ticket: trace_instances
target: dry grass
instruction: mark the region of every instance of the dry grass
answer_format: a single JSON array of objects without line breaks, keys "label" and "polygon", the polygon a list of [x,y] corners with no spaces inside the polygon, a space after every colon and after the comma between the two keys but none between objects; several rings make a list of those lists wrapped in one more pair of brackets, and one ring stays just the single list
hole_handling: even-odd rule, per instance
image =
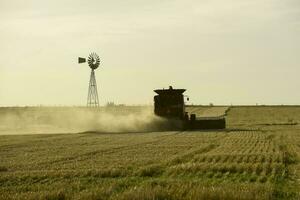
[{"label": "dry grass", "polygon": [[300,112],[295,112],[296,107],[236,107],[229,110],[227,119],[230,130],[215,132],[198,131],[182,132],[115,133],[48,134],[40,135],[0,135],[0,199],[250,199],[300,199],[299,191],[300,171],[300,145],[299,125],[285,124],[291,117],[295,122],[299,122]]}]

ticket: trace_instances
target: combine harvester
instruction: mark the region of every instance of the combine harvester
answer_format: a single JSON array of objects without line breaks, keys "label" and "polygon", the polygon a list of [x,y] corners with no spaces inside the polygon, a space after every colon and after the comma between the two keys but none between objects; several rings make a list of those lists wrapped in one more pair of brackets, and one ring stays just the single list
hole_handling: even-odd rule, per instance
[{"label": "combine harvester", "polygon": [[182,124],[182,128],[190,130],[197,129],[225,129],[226,127],[225,116],[207,117],[197,117],[196,114],[192,114],[186,111],[185,107],[184,97],[183,93],[187,90],[183,89],[173,89],[171,85],[168,89],[158,89],[153,91],[158,94],[154,96],[154,113],[159,116],[172,120],[178,121]]}]

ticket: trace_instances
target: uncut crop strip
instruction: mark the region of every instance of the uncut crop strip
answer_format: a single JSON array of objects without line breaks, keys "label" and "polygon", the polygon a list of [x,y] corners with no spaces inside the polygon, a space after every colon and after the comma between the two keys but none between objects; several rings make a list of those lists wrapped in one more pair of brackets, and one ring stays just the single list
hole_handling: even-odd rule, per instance
[{"label": "uncut crop strip", "polygon": [[275,125],[287,125],[291,124],[298,125],[300,124],[300,106],[281,107],[279,106],[263,106],[241,107],[234,107],[233,105],[228,113],[227,118],[227,127],[232,128],[239,128],[262,127],[265,129],[276,129]]}]

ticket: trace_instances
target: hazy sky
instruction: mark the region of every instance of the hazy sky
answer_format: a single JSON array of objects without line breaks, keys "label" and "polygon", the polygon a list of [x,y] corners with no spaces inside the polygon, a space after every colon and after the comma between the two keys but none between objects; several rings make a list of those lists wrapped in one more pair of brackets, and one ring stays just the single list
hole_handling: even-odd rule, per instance
[{"label": "hazy sky", "polygon": [[300,0],[153,0],[149,1],[133,0],[0,0],[0,106],[11,105],[85,105],[90,71],[87,64],[77,64],[77,56],[87,57],[90,52],[97,52],[103,61],[101,67],[96,72],[100,102],[103,106],[108,101],[130,104],[153,104],[153,89],[172,86],[187,89],[186,94],[190,96],[190,103],[205,104],[212,102],[216,104],[300,104]]}]

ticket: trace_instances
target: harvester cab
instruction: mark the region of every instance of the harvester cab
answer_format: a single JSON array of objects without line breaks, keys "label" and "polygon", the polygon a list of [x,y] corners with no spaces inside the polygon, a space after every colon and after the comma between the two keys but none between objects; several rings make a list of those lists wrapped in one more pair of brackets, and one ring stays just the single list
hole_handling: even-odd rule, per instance
[{"label": "harvester cab", "polygon": [[174,89],[171,85],[168,89],[158,89],[153,91],[158,95],[154,95],[154,113],[159,116],[169,119],[173,119],[182,120],[184,129],[223,129],[226,127],[225,118],[223,117],[203,117],[199,118],[194,114],[189,114],[185,109],[184,95],[182,94],[187,90],[183,89]]},{"label": "harvester cab", "polygon": [[184,98],[183,94],[185,91],[185,89],[173,89],[171,85],[168,89],[162,89],[154,90],[157,94],[154,98],[154,113],[159,116],[170,118],[181,119],[183,119],[185,114],[185,109]]}]

